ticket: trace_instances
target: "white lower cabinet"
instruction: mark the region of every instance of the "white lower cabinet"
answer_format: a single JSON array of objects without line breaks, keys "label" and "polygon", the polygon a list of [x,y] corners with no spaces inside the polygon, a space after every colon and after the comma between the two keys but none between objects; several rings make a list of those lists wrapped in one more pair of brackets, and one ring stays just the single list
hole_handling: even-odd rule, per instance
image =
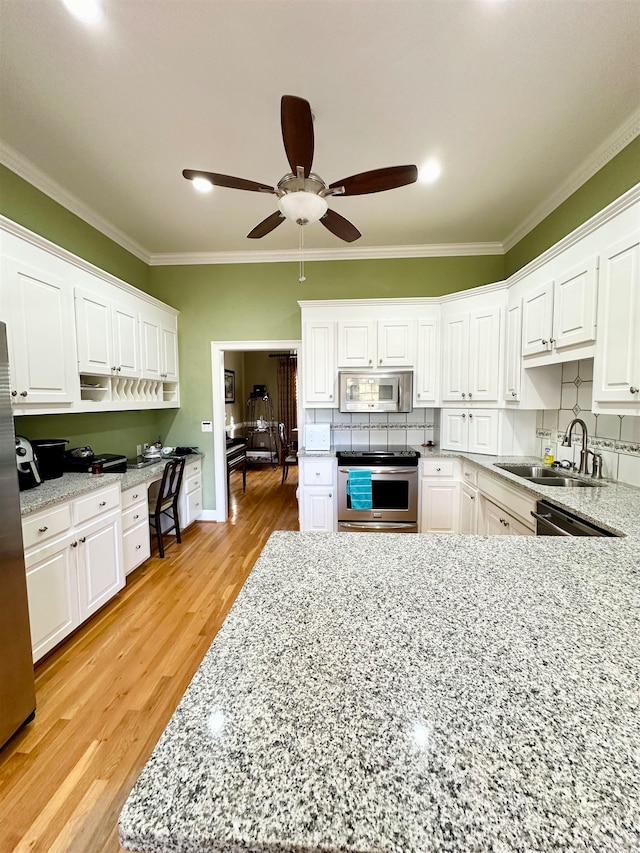
[{"label": "white lower cabinet", "polygon": [[200,458],[185,465],[182,484],[179,499],[179,514],[180,526],[183,531],[186,528],[200,517],[202,513],[202,464]]},{"label": "white lower cabinet", "polygon": [[481,499],[482,532],[486,535],[534,535],[534,532],[504,509],[483,496]]},{"label": "white lower cabinet", "polygon": [[459,465],[456,460],[448,459],[425,459],[420,461],[420,533],[457,533],[459,528],[459,506],[460,496]]},{"label": "white lower cabinet", "polygon": [[150,556],[150,531],[148,519],[148,501],[146,484],[144,483],[126,490],[122,493],[122,521],[124,570],[126,576]]},{"label": "white lower cabinet", "polygon": [[476,471],[474,467],[463,461],[462,466],[462,479],[460,489],[459,532],[462,534],[476,534],[478,530],[479,498],[479,492],[476,486]]},{"label": "white lower cabinet", "polygon": [[74,500],[26,517],[23,523],[23,537],[26,547],[25,560],[34,663],[49,651],[112,597],[124,586],[119,485],[114,485]]},{"label": "white lower cabinet", "polygon": [[511,487],[485,471],[479,471],[477,480],[480,493],[480,506],[478,522],[478,532],[487,535],[535,535],[535,520],[531,514],[536,508],[536,499],[531,495]]},{"label": "white lower cabinet", "polygon": [[298,489],[300,530],[307,532],[335,532],[337,523],[337,500],[335,483],[336,479],[337,463],[335,458],[322,459],[310,457],[299,457],[299,485]]}]

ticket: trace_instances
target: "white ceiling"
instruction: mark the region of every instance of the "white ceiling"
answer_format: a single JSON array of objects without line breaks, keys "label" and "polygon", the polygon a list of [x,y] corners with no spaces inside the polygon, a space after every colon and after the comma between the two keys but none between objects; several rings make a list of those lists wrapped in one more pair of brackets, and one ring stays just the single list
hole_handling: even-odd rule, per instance
[{"label": "white ceiling", "polygon": [[[185,168],[215,171],[275,185],[288,169],[280,135],[280,95],[293,93],[309,100],[315,114],[315,171],[329,182],[372,168],[440,159],[443,173],[436,185],[416,184],[386,193],[330,200],[331,207],[355,223],[364,236],[352,247],[422,246],[456,243],[510,244],[640,131],[640,3],[636,0],[199,0],[104,0],[102,21],[87,26],[72,18],[59,0],[0,0],[0,131],[3,161],[20,173],[69,194],[70,203],[144,257],[168,253],[266,252],[296,249],[297,227],[287,222],[260,241],[246,240],[246,233],[275,209],[275,196],[218,188],[208,195],[198,195],[180,173]],[[304,229],[307,248],[342,251],[347,246],[317,223]]]}]

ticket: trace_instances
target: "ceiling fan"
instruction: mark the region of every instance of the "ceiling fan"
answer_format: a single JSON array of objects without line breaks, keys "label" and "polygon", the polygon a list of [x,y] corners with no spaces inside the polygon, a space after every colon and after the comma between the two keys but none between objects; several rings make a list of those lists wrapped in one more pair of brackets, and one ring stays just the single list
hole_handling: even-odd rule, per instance
[{"label": "ceiling fan", "polygon": [[263,237],[275,229],[287,218],[301,226],[317,221],[342,240],[352,243],[362,235],[351,222],[328,207],[327,198],[333,195],[359,195],[380,192],[407,185],[416,181],[418,172],[415,165],[389,167],[359,173],[327,185],[321,177],[311,171],[314,152],[313,116],[309,102],[297,96],[285,95],[281,99],[281,125],[285,151],[291,170],[281,178],[276,187],[240,178],[204,171],[185,169],[182,173],[185,178],[195,182],[199,180],[213,185],[249,191],[268,193],[277,195],[279,209],[260,222],[246,237],[254,239]]}]

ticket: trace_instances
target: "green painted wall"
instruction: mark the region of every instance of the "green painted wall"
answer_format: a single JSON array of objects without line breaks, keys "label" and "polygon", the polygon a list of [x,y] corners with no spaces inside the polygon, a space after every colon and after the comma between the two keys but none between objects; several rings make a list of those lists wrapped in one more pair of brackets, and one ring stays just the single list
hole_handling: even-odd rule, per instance
[{"label": "green painted wall", "polygon": [[15,417],[15,433],[32,439],[47,438],[61,438],[70,440],[67,449],[79,446],[90,445],[96,453],[123,453],[130,457],[136,456],[136,446],[145,442],[152,443],[160,435],[165,438],[161,431],[163,427],[158,410],[110,412]]},{"label": "green painted wall", "polygon": [[5,216],[117,277],[145,291],[148,285],[149,269],[147,264],[107,237],[4,166],[0,165],[0,213]]},{"label": "green painted wall", "polygon": [[198,445],[206,455],[203,468],[204,508],[215,508],[212,434],[201,432],[200,422],[212,418],[211,341],[240,340],[298,340],[301,335],[299,300],[317,299],[434,296],[466,289],[502,279],[504,256],[468,257],[337,261],[315,262],[306,264],[306,283],[298,283],[298,263],[173,266],[151,268],[149,293],[180,310],[179,327],[181,407],[178,412],[160,413],[161,432],[169,444]]},{"label": "green painted wall", "polygon": [[510,276],[586,221],[640,181],[640,137],[637,137],[614,158],[601,169],[513,247],[505,254],[505,277]]}]

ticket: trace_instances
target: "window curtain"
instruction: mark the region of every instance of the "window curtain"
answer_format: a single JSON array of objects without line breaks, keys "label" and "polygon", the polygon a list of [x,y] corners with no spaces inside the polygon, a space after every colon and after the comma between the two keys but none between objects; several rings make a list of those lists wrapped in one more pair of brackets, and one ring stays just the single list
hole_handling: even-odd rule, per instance
[{"label": "window curtain", "polygon": [[297,357],[293,355],[279,355],[278,360],[278,379],[279,421],[285,425],[285,434],[291,444],[292,438],[292,430],[297,427]]}]

